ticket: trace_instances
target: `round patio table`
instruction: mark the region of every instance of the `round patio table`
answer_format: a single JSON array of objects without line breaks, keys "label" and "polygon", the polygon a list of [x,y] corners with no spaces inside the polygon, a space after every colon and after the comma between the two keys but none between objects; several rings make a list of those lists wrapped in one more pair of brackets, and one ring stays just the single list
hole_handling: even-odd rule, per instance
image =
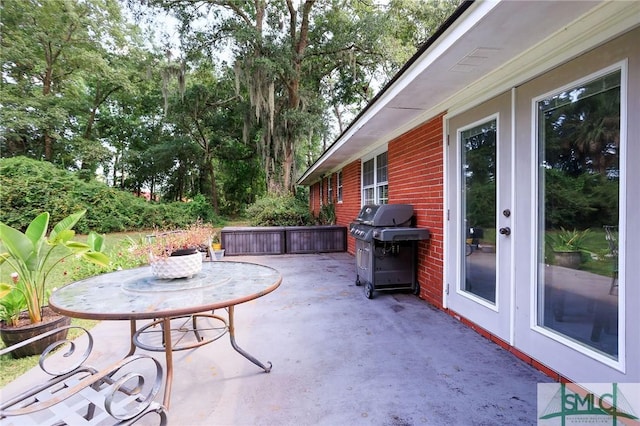
[{"label": "round patio table", "polygon": [[[53,292],[49,302],[51,308],[59,313],[70,317],[97,320],[129,320],[131,325],[131,338],[130,355],[138,347],[149,350],[165,352],[167,372],[163,404],[169,408],[173,372],[172,351],[189,349],[212,342],[228,332],[232,347],[243,356],[267,372],[271,371],[271,363],[264,364],[239,347],[235,340],[234,317],[234,307],[239,304],[256,299],[273,291],[281,284],[282,278],[279,272],[272,268],[251,263],[230,261],[203,262],[202,271],[190,278],[166,280],[153,277],[149,266],[103,274],[72,283]],[[156,325],[160,325],[161,342],[154,345],[145,341],[145,334],[153,333]],[[172,331],[184,334],[192,332],[196,338],[194,343],[184,343],[182,337],[173,343]],[[198,325],[197,320],[202,318],[201,322],[214,322],[219,325],[209,328]],[[138,329],[136,320],[150,319],[154,321]],[[215,309],[224,309],[228,314],[228,319],[214,314]],[[215,329],[214,336],[203,337],[202,331]],[[185,318],[179,326],[172,329],[172,322]],[[188,322],[191,326],[185,327]]]}]

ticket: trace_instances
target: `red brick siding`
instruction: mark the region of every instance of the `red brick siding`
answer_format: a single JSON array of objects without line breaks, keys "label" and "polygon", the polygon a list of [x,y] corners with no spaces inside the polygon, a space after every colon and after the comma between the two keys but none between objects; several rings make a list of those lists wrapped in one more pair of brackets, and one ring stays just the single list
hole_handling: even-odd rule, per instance
[{"label": "red brick siding", "polygon": [[443,214],[444,204],[443,193],[444,189],[443,162],[443,116],[437,116],[428,122],[410,131],[390,142],[388,152],[389,202],[413,204],[416,214],[417,226],[429,229],[431,234],[429,241],[419,243],[418,254],[418,279],[421,288],[420,297],[439,308],[443,309]]},{"label": "red brick siding", "polygon": [[[408,203],[414,205],[418,226],[428,228],[431,233],[430,241],[419,243],[418,256],[418,278],[421,288],[420,297],[442,309],[443,263],[443,160],[443,137],[442,116],[438,116],[425,124],[397,138],[389,144],[388,161],[389,203]],[[343,168],[343,202],[336,205],[337,224],[348,226],[357,215],[361,206],[361,180],[360,161],[356,161]],[[355,239],[348,236],[348,253],[355,254]]]},{"label": "red brick siding", "polygon": [[[358,160],[346,166],[342,169],[343,201],[336,204],[336,221],[338,225],[348,226],[357,216],[361,207],[361,199],[360,190],[361,183],[360,161]],[[355,254],[355,239],[349,235],[347,239],[347,251],[352,254]],[[337,191],[334,187],[334,192],[337,196]],[[335,181],[335,177],[331,180]]]},{"label": "red brick siding", "polygon": [[314,183],[309,188],[309,208],[313,215],[317,215],[319,211],[319,183]]},{"label": "red brick siding", "polygon": [[322,182],[322,194],[320,191],[320,182],[313,184],[310,188],[310,198],[309,196],[310,204],[310,209],[313,215],[316,217],[319,215],[321,206],[326,203],[327,195],[327,179],[323,177]]}]

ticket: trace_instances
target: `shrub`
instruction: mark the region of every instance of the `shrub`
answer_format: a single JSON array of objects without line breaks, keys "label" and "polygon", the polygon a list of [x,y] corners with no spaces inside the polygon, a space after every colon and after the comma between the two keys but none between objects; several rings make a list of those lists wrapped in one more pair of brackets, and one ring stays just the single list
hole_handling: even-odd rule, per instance
[{"label": "shrub", "polygon": [[199,219],[212,224],[215,216],[204,197],[196,197],[195,203],[150,203],[129,193],[95,181],[86,182],[79,179],[73,173],[56,168],[52,163],[34,160],[23,157],[10,158],[0,159],[0,199],[0,220],[8,225],[17,229],[25,229],[32,218],[45,211],[51,212],[51,222],[56,223],[73,212],[86,209],[88,214],[74,227],[78,233],[87,233],[89,229],[102,233],[106,233],[158,228],[165,229],[185,228]]},{"label": "shrub", "polygon": [[319,223],[325,225],[334,225],[336,222],[336,217],[335,206],[332,202],[331,204],[325,204],[321,206],[318,218]]},{"label": "shrub", "polygon": [[251,219],[251,224],[255,226],[301,226],[314,224],[314,219],[308,208],[306,203],[291,196],[275,196],[271,195],[263,197],[247,208],[247,214]]},{"label": "shrub", "polygon": [[210,203],[203,194],[199,194],[194,197],[192,201],[187,204],[190,212],[190,216],[197,218],[205,223],[209,223],[216,224],[220,222],[220,218],[216,215]]}]

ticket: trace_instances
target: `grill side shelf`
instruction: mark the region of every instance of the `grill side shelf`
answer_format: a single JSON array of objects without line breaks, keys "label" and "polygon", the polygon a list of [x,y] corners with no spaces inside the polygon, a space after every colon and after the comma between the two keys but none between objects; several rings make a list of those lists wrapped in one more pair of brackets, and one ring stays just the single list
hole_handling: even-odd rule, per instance
[{"label": "grill side shelf", "polygon": [[416,241],[429,239],[430,234],[427,229],[419,228],[386,228],[382,229],[373,230],[373,238],[377,240],[385,242],[400,241]]}]

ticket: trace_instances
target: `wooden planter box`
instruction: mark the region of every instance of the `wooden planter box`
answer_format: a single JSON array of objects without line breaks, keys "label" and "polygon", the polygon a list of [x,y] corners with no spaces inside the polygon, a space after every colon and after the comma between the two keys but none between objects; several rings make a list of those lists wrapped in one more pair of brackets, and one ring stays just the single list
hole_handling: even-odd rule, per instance
[{"label": "wooden planter box", "polygon": [[247,254],[260,255],[285,254],[285,227],[226,227],[221,230],[221,238],[222,248],[225,249],[225,255],[230,256]]},{"label": "wooden planter box", "polygon": [[347,228],[343,226],[299,226],[295,227],[286,227],[286,249],[287,253],[296,254],[312,253],[335,252],[341,252],[346,251],[347,235]]},{"label": "wooden planter box", "polygon": [[347,238],[347,228],[343,226],[301,226],[299,227],[226,227],[221,230],[221,238],[222,246],[227,256],[240,255],[259,255],[282,254],[288,253],[293,254],[332,252],[341,252],[346,250]]}]

